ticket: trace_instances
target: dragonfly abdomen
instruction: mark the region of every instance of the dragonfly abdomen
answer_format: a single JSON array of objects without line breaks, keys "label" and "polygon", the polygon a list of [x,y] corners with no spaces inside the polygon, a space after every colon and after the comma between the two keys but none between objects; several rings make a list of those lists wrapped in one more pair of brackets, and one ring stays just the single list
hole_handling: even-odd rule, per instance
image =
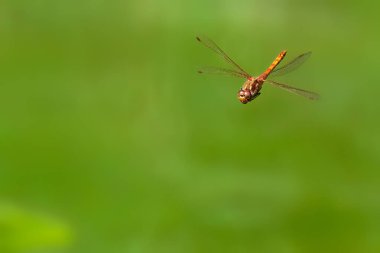
[{"label": "dragonfly abdomen", "polygon": [[263,74],[262,77],[263,79],[267,79],[266,78],[276,67],[282,60],[285,56],[287,51],[285,50],[281,52],[272,63]]}]

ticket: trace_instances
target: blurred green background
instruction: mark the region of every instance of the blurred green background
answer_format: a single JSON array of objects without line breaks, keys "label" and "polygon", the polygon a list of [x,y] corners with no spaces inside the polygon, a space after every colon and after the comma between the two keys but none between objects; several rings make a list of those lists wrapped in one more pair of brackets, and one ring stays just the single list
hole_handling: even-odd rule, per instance
[{"label": "blurred green background", "polygon": [[[0,252],[256,252],[296,253],[301,252],[380,252],[380,130],[379,101],[380,87],[378,74],[380,33],[379,4],[375,1],[265,1],[220,1],[124,0],[106,1],[96,0],[34,1],[4,0],[0,6]],[[288,49],[288,59],[308,50],[314,51],[311,59],[297,71],[276,80],[322,93],[322,100],[314,102],[268,86],[263,88],[261,97],[249,104],[241,105],[235,96],[243,81],[229,77],[197,75],[196,68],[209,65],[226,66],[220,58],[195,40],[196,34],[204,34],[213,39],[234,59],[254,75],[260,74],[281,50]]]}]

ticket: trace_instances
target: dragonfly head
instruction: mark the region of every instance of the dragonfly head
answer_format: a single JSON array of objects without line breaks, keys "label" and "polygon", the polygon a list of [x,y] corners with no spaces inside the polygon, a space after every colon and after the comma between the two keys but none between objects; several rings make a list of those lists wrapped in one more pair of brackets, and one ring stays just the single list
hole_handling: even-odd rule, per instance
[{"label": "dragonfly head", "polygon": [[253,99],[254,95],[249,89],[240,89],[238,93],[238,98],[241,103],[245,104],[249,102]]}]

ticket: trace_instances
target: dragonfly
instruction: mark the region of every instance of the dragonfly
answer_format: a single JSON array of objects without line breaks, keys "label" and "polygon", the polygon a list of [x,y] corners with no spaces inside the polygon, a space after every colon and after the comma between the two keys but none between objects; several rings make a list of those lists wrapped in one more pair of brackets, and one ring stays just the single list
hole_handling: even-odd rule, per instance
[{"label": "dragonfly", "polygon": [[261,94],[260,91],[264,83],[269,84],[273,86],[304,97],[312,100],[316,100],[319,98],[319,94],[314,92],[298,88],[271,80],[267,79],[269,75],[272,77],[284,75],[296,69],[300,66],[311,56],[311,52],[306,52],[296,57],[282,66],[277,67],[286,55],[287,51],[281,51],[268,68],[260,75],[256,77],[252,76],[233,60],[212,40],[203,36],[197,36],[196,39],[205,46],[213,51],[224,59],[229,64],[234,68],[230,69],[215,67],[207,67],[199,70],[198,73],[204,73],[228,75],[246,79],[240,90],[238,92],[237,96],[239,101],[244,104],[250,102],[256,98]]}]

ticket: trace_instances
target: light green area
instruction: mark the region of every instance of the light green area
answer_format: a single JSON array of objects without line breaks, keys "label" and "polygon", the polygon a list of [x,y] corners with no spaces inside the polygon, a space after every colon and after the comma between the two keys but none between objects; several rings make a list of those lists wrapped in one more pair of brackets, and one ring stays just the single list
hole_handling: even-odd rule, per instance
[{"label": "light green area", "polygon": [[61,221],[49,216],[49,214],[27,211],[13,205],[7,204],[2,199],[0,206],[0,248],[1,252],[36,252],[41,248],[50,249],[55,249],[70,244],[72,237],[69,227]]},{"label": "light green area", "polygon": [[[273,252],[277,253],[326,252],[380,252],[380,86],[379,82],[380,34],[379,4],[375,1],[246,1],[174,1],[130,0],[106,1],[94,0],[36,1],[4,0],[0,8],[0,253],[49,252]],[[203,76],[196,73],[198,67],[210,65],[227,67],[221,59],[194,39],[198,33],[211,37],[240,64],[254,75],[260,74],[283,48],[288,50],[287,60],[309,50],[313,51],[312,57],[298,71],[276,80],[321,93],[321,101],[314,102],[271,87],[264,87],[261,96],[250,104],[241,105],[235,96],[244,80],[220,76]],[[11,205],[5,216],[1,207]]]}]

